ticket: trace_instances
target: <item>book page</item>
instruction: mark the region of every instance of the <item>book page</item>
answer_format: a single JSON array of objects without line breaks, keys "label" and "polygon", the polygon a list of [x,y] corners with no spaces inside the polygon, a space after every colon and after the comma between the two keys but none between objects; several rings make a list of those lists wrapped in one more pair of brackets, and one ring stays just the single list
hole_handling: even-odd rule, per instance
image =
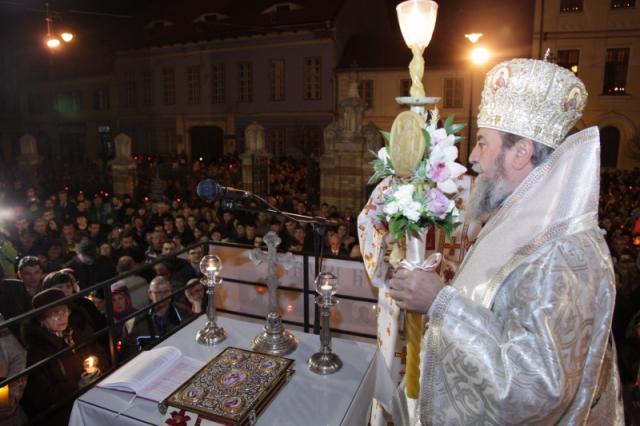
[{"label": "book page", "polygon": [[156,402],[160,402],[166,398],[174,391],[183,384],[201,368],[205,363],[190,357],[182,356],[172,365],[167,369],[158,375],[143,388],[138,391],[138,396],[142,398],[148,399]]},{"label": "book page", "polygon": [[137,393],[158,376],[166,375],[166,371],[172,371],[172,366],[181,356],[180,350],[174,347],[166,346],[142,352],[99,383],[96,385],[99,387],[119,390]]}]

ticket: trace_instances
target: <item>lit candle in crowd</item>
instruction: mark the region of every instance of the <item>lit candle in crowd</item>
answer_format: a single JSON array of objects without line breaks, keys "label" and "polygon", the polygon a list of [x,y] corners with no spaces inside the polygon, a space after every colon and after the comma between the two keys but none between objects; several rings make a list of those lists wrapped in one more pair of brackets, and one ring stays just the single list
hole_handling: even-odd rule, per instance
[{"label": "lit candle in crowd", "polygon": [[90,356],[84,360],[83,365],[85,372],[90,375],[95,374],[98,370],[98,358],[95,356]]},{"label": "lit candle in crowd", "polygon": [[10,404],[10,397],[9,386],[8,384],[0,388],[0,407],[8,407]]}]

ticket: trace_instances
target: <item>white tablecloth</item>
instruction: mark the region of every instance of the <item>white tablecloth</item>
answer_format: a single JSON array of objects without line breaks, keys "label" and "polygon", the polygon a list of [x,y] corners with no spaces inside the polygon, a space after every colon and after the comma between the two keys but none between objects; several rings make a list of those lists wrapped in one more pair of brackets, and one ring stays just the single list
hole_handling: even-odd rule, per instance
[{"label": "white tablecloth", "polygon": [[[295,375],[259,417],[257,425],[300,426],[367,425],[375,382],[376,348],[374,344],[342,339],[333,339],[332,350],[339,355],[345,365],[341,370],[331,375],[323,376],[309,372],[306,363],[308,358],[319,349],[319,336],[300,332],[294,332],[300,341],[297,350],[287,356],[295,360]],[[133,397],[132,394],[95,387],[75,400],[69,426],[102,425],[161,425],[163,418],[157,408],[157,403]],[[165,341],[159,346],[170,345],[179,348],[183,354],[207,362],[228,346],[250,349],[251,340],[262,330],[262,325],[220,316],[218,322],[230,336],[218,346],[209,347],[197,344],[194,335],[205,324],[204,314],[188,326]]]}]

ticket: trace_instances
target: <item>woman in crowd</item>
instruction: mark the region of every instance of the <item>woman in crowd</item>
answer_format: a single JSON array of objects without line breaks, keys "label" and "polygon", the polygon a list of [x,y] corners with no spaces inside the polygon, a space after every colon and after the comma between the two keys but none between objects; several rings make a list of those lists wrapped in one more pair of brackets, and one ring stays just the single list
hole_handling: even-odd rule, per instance
[{"label": "woman in crowd", "polygon": [[[53,425],[67,425],[73,401],[70,397],[77,391],[92,381],[95,377],[84,374],[83,362],[90,356],[98,356],[99,365],[105,368],[107,361],[101,346],[93,342],[79,348],[75,346],[89,340],[92,333],[86,322],[84,328],[81,323],[71,323],[70,317],[75,308],[66,302],[53,307],[34,317],[23,328],[23,338],[26,344],[28,365],[34,364],[67,348],[75,348],[66,352],[54,361],[47,363],[29,376],[22,403],[31,422]],[[34,309],[59,301],[65,297],[65,293],[58,288],[49,288],[35,295],[32,301]]]}]

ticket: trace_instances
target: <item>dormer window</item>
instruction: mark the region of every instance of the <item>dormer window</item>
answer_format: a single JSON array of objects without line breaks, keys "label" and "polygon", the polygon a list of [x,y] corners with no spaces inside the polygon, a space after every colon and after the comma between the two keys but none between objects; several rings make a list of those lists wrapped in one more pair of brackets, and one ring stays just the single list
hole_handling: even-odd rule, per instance
[{"label": "dormer window", "polygon": [[155,30],[156,30],[168,27],[173,26],[176,24],[172,22],[171,21],[159,19],[160,20],[155,20],[148,23],[145,27],[146,29]]},{"label": "dormer window", "polygon": [[197,23],[215,23],[219,21],[229,19],[229,16],[220,13],[214,12],[210,13],[206,13],[199,16],[192,22]]},{"label": "dormer window", "polygon": [[279,2],[281,3],[276,3],[261,12],[261,14],[265,14],[286,13],[291,11],[300,10],[304,7],[295,3],[289,2]]}]

